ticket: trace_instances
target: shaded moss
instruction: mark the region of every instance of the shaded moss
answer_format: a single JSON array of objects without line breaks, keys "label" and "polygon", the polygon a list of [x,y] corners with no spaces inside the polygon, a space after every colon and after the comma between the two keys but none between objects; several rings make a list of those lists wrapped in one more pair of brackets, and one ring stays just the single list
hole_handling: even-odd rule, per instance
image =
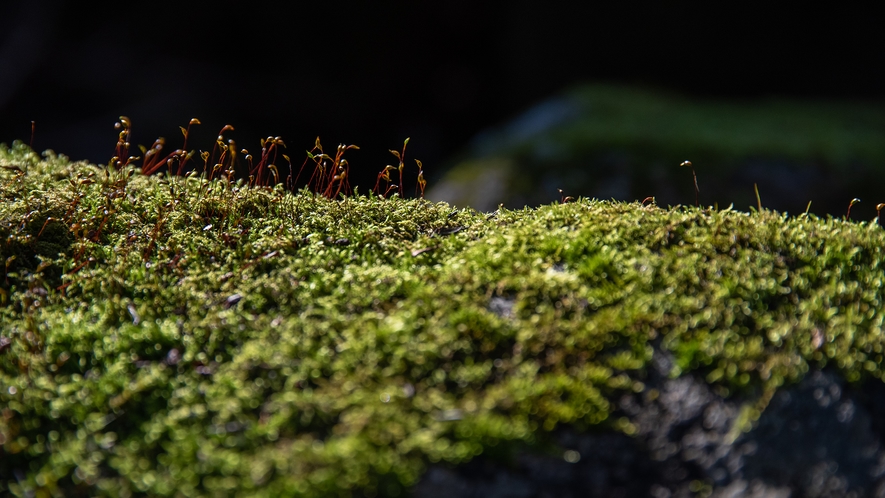
[{"label": "shaded moss", "polygon": [[[660,90],[586,83],[575,87],[534,106],[508,122],[480,134],[458,162],[427,192],[429,197],[491,212],[502,202],[506,207],[535,206],[559,200],[561,196],[590,196],[628,200],[656,196],[661,205],[693,202],[695,195],[691,172],[674,167],[689,158],[696,166],[701,204],[744,207],[757,206],[754,187],[757,182],[763,205],[794,213],[804,212],[810,199],[812,212],[843,215],[851,198],[874,199],[881,194],[875,188],[885,180],[881,166],[885,161],[885,114],[882,102],[822,101],[794,101],[770,98],[737,100],[694,99]],[[874,203],[858,205],[854,217],[868,219],[875,215]]]}]

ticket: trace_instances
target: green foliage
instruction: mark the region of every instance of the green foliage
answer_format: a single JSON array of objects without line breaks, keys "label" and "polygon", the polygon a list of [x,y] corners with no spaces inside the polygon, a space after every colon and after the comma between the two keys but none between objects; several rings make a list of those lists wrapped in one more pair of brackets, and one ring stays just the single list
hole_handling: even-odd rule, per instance
[{"label": "green foliage", "polygon": [[416,482],[429,462],[462,463],[483,452],[506,458],[513,444],[544,444],[547,432],[563,425],[633,431],[613,406],[621,393],[646,391],[646,370],[656,347],[675,355],[674,377],[688,371],[705,377],[722,394],[764,401],[776,387],[800,379],[810,366],[833,366],[850,381],[883,377],[884,234],[877,224],[804,216],[790,218],[768,211],[750,213],[584,200],[489,215],[416,199],[355,195],[332,200],[317,194],[189,176],[144,176],[129,167],[105,169],[49,155],[43,160],[21,145],[0,149],[2,261],[9,261],[0,288],[0,494],[25,495],[280,496],[397,495]]}]

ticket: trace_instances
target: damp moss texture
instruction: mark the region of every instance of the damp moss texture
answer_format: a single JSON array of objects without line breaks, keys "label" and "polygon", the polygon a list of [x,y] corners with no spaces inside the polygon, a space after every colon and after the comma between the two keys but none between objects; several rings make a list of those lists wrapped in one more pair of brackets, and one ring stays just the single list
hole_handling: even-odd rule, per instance
[{"label": "damp moss texture", "polygon": [[557,427],[634,433],[635,427],[615,409],[619,395],[646,391],[646,372],[655,350],[668,351],[675,359],[672,376],[692,374],[706,379],[720,395],[745,399],[749,426],[775,390],[800,379],[811,368],[829,366],[852,382],[883,378],[884,231],[876,222],[697,208],[586,200],[486,214],[417,199],[384,198],[360,193],[333,201],[310,192],[142,173],[78,163],[18,146],[0,148],[0,476],[0,494],[18,496],[395,496],[407,493],[431,462],[462,463],[480,454],[505,456],[516,446],[542,447]]}]

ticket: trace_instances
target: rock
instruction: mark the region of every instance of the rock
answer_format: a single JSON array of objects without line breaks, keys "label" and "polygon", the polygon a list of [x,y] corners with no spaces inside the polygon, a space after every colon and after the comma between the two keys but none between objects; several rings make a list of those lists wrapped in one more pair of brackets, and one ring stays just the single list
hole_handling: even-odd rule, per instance
[{"label": "rock", "polygon": [[604,431],[580,433],[570,428],[561,429],[550,436],[559,452],[521,449],[509,463],[481,457],[455,468],[434,464],[413,491],[414,496],[430,498],[447,496],[508,498],[648,496],[667,498],[696,496],[777,498],[798,497],[885,497],[885,439],[881,430],[885,420],[885,386],[877,380],[859,388],[848,387],[833,371],[810,371],[800,383],[778,390],[748,432],[740,432],[742,410],[755,400],[719,396],[707,383],[690,374],[670,379],[670,357],[657,351],[645,392],[623,397],[619,409],[636,427],[635,437]]}]

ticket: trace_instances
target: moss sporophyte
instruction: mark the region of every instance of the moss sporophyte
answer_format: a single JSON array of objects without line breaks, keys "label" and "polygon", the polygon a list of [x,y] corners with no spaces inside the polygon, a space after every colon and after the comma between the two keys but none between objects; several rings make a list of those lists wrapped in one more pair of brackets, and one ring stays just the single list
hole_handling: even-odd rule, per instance
[{"label": "moss sporophyte", "polygon": [[483,213],[401,196],[400,163],[380,176],[378,195],[351,192],[344,146],[328,156],[317,141],[305,164],[313,168],[308,188],[297,189],[274,159],[285,147],[275,136],[263,142],[261,155],[251,158],[221,137],[193,175],[193,155],[179,151],[163,161],[163,173],[148,176],[127,158],[128,138],[122,134],[118,158],[107,167],[74,162],[47,151],[42,157],[21,144],[0,148],[0,256],[5,274],[0,281],[0,494],[19,496],[156,496],[396,494],[414,484],[431,462],[461,463],[483,454],[505,457],[514,445],[542,446],[558,427],[632,432],[636,429],[615,403],[623,394],[647,392],[649,364],[656,353],[672,356],[671,376],[690,375],[706,380],[720,395],[745,400],[749,427],[778,387],[798,381],[811,368],[832,368],[851,382],[883,378],[884,234],[876,222],[688,207],[578,199],[539,207]]}]

